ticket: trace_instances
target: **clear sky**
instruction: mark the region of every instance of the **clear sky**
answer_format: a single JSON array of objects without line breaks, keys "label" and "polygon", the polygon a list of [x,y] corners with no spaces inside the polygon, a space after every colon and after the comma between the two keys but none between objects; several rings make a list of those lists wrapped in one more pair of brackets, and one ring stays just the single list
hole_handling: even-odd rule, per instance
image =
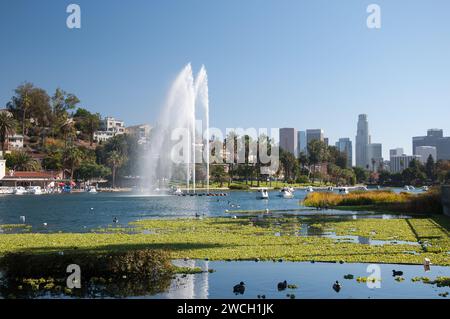
[{"label": "clear sky", "polygon": [[[93,111],[123,119],[128,124],[153,123],[164,100],[167,89],[177,72],[190,61],[196,71],[205,63],[209,73],[211,109],[211,126],[222,128],[231,127],[268,127],[323,128],[333,143],[340,137],[355,137],[358,113],[368,113],[373,142],[382,142],[386,158],[389,148],[402,147],[411,154],[411,136],[425,134],[429,127],[443,128],[450,136],[450,1],[446,0],[276,0],[134,0],[130,1],[108,0],[42,0],[38,1],[0,0],[0,106],[6,104],[18,83],[29,81],[52,92],[58,86],[79,96],[83,106]],[[71,2],[81,5],[82,25],[80,31],[66,28],[66,8]],[[366,28],[366,8],[371,2],[381,6],[382,27],[378,30]]]}]

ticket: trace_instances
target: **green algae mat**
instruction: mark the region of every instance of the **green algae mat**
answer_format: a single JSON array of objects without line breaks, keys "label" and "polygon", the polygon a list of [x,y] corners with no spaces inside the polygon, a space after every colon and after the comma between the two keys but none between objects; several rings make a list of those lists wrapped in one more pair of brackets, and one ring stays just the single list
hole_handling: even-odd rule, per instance
[{"label": "green algae mat", "polygon": [[[41,253],[71,251],[111,251],[147,248],[167,250],[172,258],[182,258],[220,260],[265,260],[345,262],[422,264],[425,258],[429,258],[434,265],[450,266],[450,240],[449,236],[450,218],[443,216],[434,216],[406,219],[360,219],[350,220],[334,217],[271,217],[259,218],[246,216],[237,218],[172,219],[144,220],[131,223],[125,227],[112,227],[97,229],[90,233],[62,233],[44,234],[34,233],[29,230],[25,233],[0,235],[0,255],[10,252],[22,252]],[[386,244],[376,245],[345,241],[342,236],[362,236],[371,240],[386,241]],[[320,233],[334,233],[340,239],[320,236],[304,236],[300,230],[306,226]],[[412,245],[403,242],[412,242],[418,244]]]}]

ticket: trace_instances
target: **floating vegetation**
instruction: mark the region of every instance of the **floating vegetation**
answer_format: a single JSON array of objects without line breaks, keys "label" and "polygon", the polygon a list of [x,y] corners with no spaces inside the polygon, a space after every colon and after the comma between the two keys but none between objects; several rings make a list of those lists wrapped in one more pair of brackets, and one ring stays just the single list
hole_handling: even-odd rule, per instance
[{"label": "floating vegetation", "polygon": [[[140,249],[161,249],[167,251],[172,259],[233,260],[253,260],[336,262],[344,261],[348,263],[363,262],[415,264],[423,264],[423,258],[429,258],[436,265],[450,265],[450,242],[448,233],[449,223],[447,217],[437,216],[426,218],[398,219],[368,219],[346,220],[331,216],[283,217],[265,217],[257,221],[252,221],[250,217],[240,217],[233,219],[227,217],[196,219],[153,219],[136,221],[116,231],[100,233],[58,233],[40,234],[32,233],[0,235],[0,255],[12,252],[22,252],[31,254],[68,253],[74,252],[99,254]],[[357,242],[340,241],[320,236],[299,236],[300,230],[305,223],[319,229],[332,230],[339,236],[362,236],[375,240],[396,241],[396,244],[389,242],[383,245],[363,245]],[[413,246],[402,243],[406,241],[417,241],[421,239],[425,242],[425,237],[431,244],[425,251],[422,245]],[[284,235],[279,237],[272,235],[278,232]],[[152,233],[145,235],[144,231]]]},{"label": "floating vegetation", "polygon": [[298,289],[298,286],[294,284],[290,284],[286,286],[288,287],[286,288],[290,289],[295,290],[293,289]]},{"label": "floating vegetation", "polygon": [[354,279],[354,275],[350,274],[346,275],[344,275],[344,279],[349,280],[353,280]]},{"label": "floating vegetation", "polygon": [[402,282],[406,280],[402,277],[399,276],[394,279],[398,282]]},{"label": "floating vegetation", "polygon": [[175,268],[174,272],[177,274],[194,274],[202,273],[206,272],[204,271],[199,267],[175,267]]},{"label": "floating vegetation", "polygon": [[[376,283],[377,281],[381,281],[381,279],[380,278],[368,277],[359,277],[355,280],[359,283],[368,283],[366,282],[372,283]],[[346,279],[350,279],[351,278],[347,278],[343,277]]]}]

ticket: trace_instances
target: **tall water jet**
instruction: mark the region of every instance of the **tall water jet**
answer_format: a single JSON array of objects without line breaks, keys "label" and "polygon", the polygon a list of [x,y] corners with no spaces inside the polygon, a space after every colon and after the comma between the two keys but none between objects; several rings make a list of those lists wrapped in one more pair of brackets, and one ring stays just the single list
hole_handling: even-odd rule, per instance
[{"label": "tall water jet", "polygon": [[[161,112],[150,139],[150,144],[141,175],[144,179],[145,183],[144,187],[149,189],[150,193],[168,188],[169,184],[172,180],[182,181],[181,173],[184,166],[184,178],[186,182],[186,188],[189,192],[191,182],[194,193],[196,188],[196,165],[199,160],[196,156],[197,136],[197,129],[203,130],[203,125],[196,129],[196,109],[203,110],[207,131],[209,127],[209,106],[207,76],[206,70],[203,65],[195,79],[194,79],[191,65],[187,64],[178,75],[172,84]],[[206,159],[206,174],[207,186],[209,190],[209,141],[207,137],[206,145],[208,149]],[[182,161],[178,163],[173,162],[174,154],[182,156]],[[199,162],[203,164],[202,156]],[[205,143],[201,143],[203,148]],[[181,150],[176,149],[181,146]]]},{"label": "tall water jet", "polygon": [[203,146],[207,147],[206,148],[206,176],[207,190],[209,193],[209,165],[210,161],[209,124],[209,102],[208,81],[206,69],[203,64],[195,80],[196,103],[196,107],[199,107],[204,113],[205,123],[205,129],[202,128],[202,132],[205,132],[202,137]]}]

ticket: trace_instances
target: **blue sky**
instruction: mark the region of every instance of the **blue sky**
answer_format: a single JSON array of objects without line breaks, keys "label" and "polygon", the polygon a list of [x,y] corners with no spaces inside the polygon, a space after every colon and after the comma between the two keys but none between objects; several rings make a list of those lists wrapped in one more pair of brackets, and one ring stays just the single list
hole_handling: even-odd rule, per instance
[{"label": "blue sky", "polygon": [[[373,141],[383,143],[385,157],[390,148],[401,146],[411,153],[411,137],[424,134],[431,127],[443,128],[450,136],[450,0],[370,0],[307,0],[220,0],[109,1],[0,0],[0,105],[4,105],[12,96],[14,88],[23,81],[29,81],[52,92],[57,86],[77,94],[86,108],[123,119],[129,124],[155,121],[171,81],[186,63],[191,62],[196,71],[205,63],[209,73],[211,113],[211,126],[222,128],[231,127],[269,127],[323,128],[333,143],[340,137],[350,137],[354,140],[358,113],[368,113]],[[82,12],[82,29],[70,31],[66,26],[66,8],[69,3],[80,4]],[[366,28],[366,7],[372,3],[380,4],[382,12],[382,27],[379,31]]]}]

